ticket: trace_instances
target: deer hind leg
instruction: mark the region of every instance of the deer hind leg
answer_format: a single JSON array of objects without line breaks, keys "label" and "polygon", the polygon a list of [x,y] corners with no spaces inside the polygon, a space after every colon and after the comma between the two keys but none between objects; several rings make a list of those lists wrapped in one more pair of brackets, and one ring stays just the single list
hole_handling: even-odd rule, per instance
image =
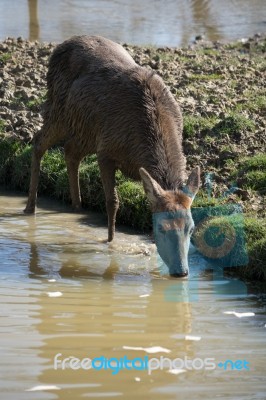
[{"label": "deer hind leg", "polygon": [[80,146],[77,142],[76,137],[69,139],[66,143],[64,148],[65,152],[65,157],[67,168],[72,205],[75,211],[79,211],[81,208],[81,200],[79,182],[79,167],[81,160],[88,154],[85,151],[84,147]]},{"label": "deer hind leg", "polygon": [[115,172],[116,170],[114,161],[107,158],[101,157],[98,156],[98,161],[100,170],[101,178],[105,194],[107,214],[108,216],[108,242],[112,241],[114,237],[115,229],[115,224],[117,211],[119,207],[119,201],[117,193],[115,187]]},{"label": "deer hind leg", "polygon": [[30,185],[28,199],[26,207],[24,211],[25,213],[30,214],[34,213],[35,211],[37,196],[37,191],[39,179],[40,169],[41,160],[46,150],[56,143],[61,137],[61,133],[57,131],[53,125],[49,125],[47,128],[43,127],[36,135],[34,142],[33,150],[32,155],[31,172]]}]

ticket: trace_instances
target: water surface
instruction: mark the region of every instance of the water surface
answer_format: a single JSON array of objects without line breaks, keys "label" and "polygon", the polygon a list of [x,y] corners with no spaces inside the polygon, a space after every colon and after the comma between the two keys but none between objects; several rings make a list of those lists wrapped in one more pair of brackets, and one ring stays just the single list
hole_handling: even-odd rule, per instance
[{"label": "water surface", "polygon": [[231,40],[245,38],[266,30],[266,5],[265,0],[167,0],[163,1],[159,0],[74,0],[1,0],[0,7],[0,39],[9,36],[21,36],[35,40],[60,42],[69,37],[76,34],[99,34],[120,42],[124,42],[141,45],[146,44],[177,46],[184,46],[191,42],[197,35],[204,35],[207,40]]},{"label": "water surface", "polygon": [[[191,273],[189,279],[170,280],[160,277],[148,238],[129,231],[118,230],[115,243],[111,246],[105,243],[107,230],[105,218],[97,214],[72,214],[69,209],[54,202],[40,200],[36,216],[24,216],[21,211],[25,204],[25,197],[2,192],[0,196],[0,272],[0,347],[1,351],[0,372],[0,397],[6,400],[110,398],[133,399],[188,399],[192,400],[221,399],[239,400],[266,399],[265,366],[265,297],[262,293],[263,289],[247,284],[247,292],[231,290],[236,287],[236,281],[212,277],[213,273],[202,270],[196,259],[190,256]],[[72,356],[80,359],[104,356],[108,358],[160,357],[197,359],[214,358],[217,364],[229,360],[247,360],[250,370],[226,370],[217,367],[213,370],[155,370],[149,375],[147,370],[122,370],[114,376],[111,370],[54,369],[54,358],[59,353],[60,359]],[[224,312],[239,312],[242,318]],[[177,291],[183,295],[178,298],[173,294]]]}]

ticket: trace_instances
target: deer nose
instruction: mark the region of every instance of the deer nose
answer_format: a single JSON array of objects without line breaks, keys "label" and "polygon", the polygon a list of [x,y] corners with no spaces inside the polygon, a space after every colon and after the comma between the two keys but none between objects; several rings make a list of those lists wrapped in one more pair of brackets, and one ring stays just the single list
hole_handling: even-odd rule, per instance
[{"label": "deer nose", "polygon": [[178,273],[170,274],[171,277],[179,278],[184,277],[188,275],[188,271],[180,273]]}]

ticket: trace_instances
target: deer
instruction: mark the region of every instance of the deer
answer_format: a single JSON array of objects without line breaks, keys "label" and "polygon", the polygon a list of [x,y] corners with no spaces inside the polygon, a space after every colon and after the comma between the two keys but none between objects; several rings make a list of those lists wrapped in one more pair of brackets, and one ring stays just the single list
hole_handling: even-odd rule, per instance
[{"label": "deer", "polygon": [[186,170],[186,158],[183,151],[182,142],[183,123],[181,110],[170,90],[164,83],[161,77],[149,68],[138,65],[123,46],[104,37],[83,35],[74,36],[60,44],[54,49],[49,61],[47,76],[47,98],[43,110],[43,127],[34,135],[29,194],[24,213],[31,214],[35,212],[41,159],[47,150],[58,143],[63,143],[69,183],[72,206],[78,212],[81,208],[81,198],[79,184],[79,164],[85,156],[96,154],[105,197],[108,220],[108,243],[114,239],[117,210],[120,206],[115,184],[115,174],[118,169],[127,177],[142,182],[152,212],[155,230],[154,237],[158,252],[169,270],[169,276],[180,277],[188,276],[188,249],[194,225],[190,207],[200,185],[200,167],[196,166],[188,177]]}]

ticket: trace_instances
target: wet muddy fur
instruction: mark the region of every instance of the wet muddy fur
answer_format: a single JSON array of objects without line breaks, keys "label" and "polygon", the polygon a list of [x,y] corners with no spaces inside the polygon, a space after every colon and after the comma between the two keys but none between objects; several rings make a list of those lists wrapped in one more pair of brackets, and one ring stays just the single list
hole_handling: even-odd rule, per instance
[{"label": "wet muddy fur", "polygon": [[[150,70],[136,64],[123,47],[107,39],[94,36],[76,36],[57,46],[50,59],[47,77],[47,100],[44,106],[44,121],[42,129],[35,135],[29,196],[25,212],[30,213],[35,211],[37,189],[41,158],[47,149],[59,142],[64,142],[65,156],[68,171],[72,204],[75,209],[79,209],[81,205],[78,177],[78,170],[81,160],[87,155],[96,153],[105,194],[108,219],[108,241],[112,240],[114,236],[116,214],[119,204],[115,186],[115,172],[118,168],[127,176],[136,180],[143,180],[145,190],[154,212],[167,211],[182,207],[189,208],[192,201],[181,191],[186,179],[186,161],[182,148],[182,117],[180,109],[173,96],[160,77]],[[195,169],[189,180],[190,190],[195,194],[199,185],[199,169]],[[140,177],[140,167],[142,172]]]}]

